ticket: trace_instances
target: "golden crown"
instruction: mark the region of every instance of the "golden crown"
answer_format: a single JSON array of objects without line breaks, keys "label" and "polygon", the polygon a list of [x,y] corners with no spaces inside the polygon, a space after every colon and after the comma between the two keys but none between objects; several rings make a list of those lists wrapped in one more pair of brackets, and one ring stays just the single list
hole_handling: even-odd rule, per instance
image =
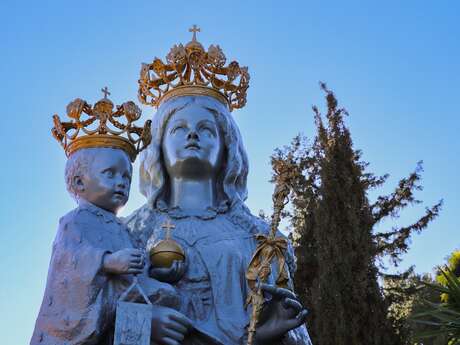
[{"label": "golden crown", "polygon": [[[77,150],[84,148],[105,147],[122,149],[127,153],[132,161],[134,161],[138,153],[144,149],[151,141],[151,121],[147,120],[143,127],[137,127],[132,123],[141,117],[141,110],[134,102],[129,101],[117,106],[114,111],[114,105],[107,95],[110,95],[106,87],[100,91],[104,92],[104,97],[96,103],[93,107],[84,100],[78,98],[68,104],[66,111],[68,117],[72,120],[69,122],[62,122],[57,114],[53,116],[54,127],[52,129],[52,133],[55,139],[59,141],[68,157]],[[122,122],[116,120],[123,116],[127,119]]]},{"label": "golden crown", "polygon": [[173,46],[166,58],[167,64],[156,57],[151,64],[142,64],[140,75],[138,97],[143,104],[157,107],[164,101],[172,97],[186,95],[208,95],[216,98],[228,106],[230,110],[243,107],[246,103],[246,93],[249,86],[249,77],[248,68],[239,66],[238,62],[234,61],[225,66],[226,58],[221,49],[218,45],[211,45],[207,52],[196,38],[196,33],[201,31],[195,24],[189,31],[193,33],[192,40],[184,46],[181,44]]}]

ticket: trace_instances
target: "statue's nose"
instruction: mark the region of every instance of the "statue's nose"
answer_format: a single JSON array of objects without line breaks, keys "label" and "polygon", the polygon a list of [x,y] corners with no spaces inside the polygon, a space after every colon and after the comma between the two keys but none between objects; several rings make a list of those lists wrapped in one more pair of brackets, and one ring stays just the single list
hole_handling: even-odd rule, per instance
[{"label": "statue's nose", "polygon": [[188,133],[187,138],[189,140],[194,140],[198,141],[199,139],[199,137],[196,131],[192,130]]},{"label": "statue's nose", "polygon": [[116,186],[120,188],[124,188],[126,187],[126,183],[123,178],[123,176],[122,178],[121,176],[117,178],[116,182]]}]

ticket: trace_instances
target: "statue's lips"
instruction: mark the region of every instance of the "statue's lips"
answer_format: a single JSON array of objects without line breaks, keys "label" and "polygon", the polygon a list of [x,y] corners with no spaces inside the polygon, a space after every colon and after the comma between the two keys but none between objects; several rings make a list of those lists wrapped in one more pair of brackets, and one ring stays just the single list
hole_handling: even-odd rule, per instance
[{"label": "statue's lips", "polygon": [[189,144],[188,144],[184,147],[187,149],[198,150],[202,148],[196,143],[191,143]]},{"label": "statue's lips", "polygon": [[115,190],[114,195],[124,197],[126,197],[126,193],[125,193],[122,191],[116,191]]}]

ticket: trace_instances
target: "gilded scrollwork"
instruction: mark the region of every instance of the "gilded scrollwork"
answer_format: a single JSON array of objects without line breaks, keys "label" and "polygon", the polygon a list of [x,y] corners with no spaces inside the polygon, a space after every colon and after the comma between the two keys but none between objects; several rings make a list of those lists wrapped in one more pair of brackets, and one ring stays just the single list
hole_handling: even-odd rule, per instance
[{"label": "gilded scrollwork", "polygon": [[[157,57],[149,64],[142,64],[140,74],[138,95],[140,101],[144,104],[158,107],[166,98],[167,94],[172,92],[176,95],[193,93],[193,89],[187,88],[195,86],[209,89],[209,95],[214,97],[218,93],[228,106],[230,110],[241,108],[246,104],[246,96],[250,78],[247,67],[242,67],[235,61],[230,62],[228,66],[225,66],[226,58],[221,48],[217,45],[211,45],[206,51],[196,39],[196,33],[200,30],[194,27],[192,41],[185,45],[179,44],[174,45],[166,57],[166,63]],[[206,94],[206,89],[199,89],[199,94]]]},{"label": "gilded scrollwork", "polygon": [[[66,109],[67,115],[72,121],[62,122],[58,115],[53,115],[53,123],[52,134],[55,138],[62,146],[68,156],[77,149],[88,147],[96,147],[100,146],[111,147],[119,147],[125,150],[133,161],[139,151],[140,152],[151,142],[150,120],[146,121],[143,127],[138,127],[132,123],[141,117],[141,110],[134,102],[129,101],[115,107],[111,100],[107,99],[108,89],[103,89],[105,96],[93,106],[89,104],[84,100],[78,98],[68,104]],[[124,119],[125,121],[120,121],[117,119]],[[91,126],[96,122],[97,126]]]}]

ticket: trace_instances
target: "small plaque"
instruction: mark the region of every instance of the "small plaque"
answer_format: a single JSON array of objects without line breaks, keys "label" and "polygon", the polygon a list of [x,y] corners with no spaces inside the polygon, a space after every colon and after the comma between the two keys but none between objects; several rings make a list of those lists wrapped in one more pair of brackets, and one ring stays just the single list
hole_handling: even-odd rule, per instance
[{"label": "small plaque", "polygon": [[152,305],[119,301],[117,305],[115,328],[114,345],[150,345],[152,310]]}]

